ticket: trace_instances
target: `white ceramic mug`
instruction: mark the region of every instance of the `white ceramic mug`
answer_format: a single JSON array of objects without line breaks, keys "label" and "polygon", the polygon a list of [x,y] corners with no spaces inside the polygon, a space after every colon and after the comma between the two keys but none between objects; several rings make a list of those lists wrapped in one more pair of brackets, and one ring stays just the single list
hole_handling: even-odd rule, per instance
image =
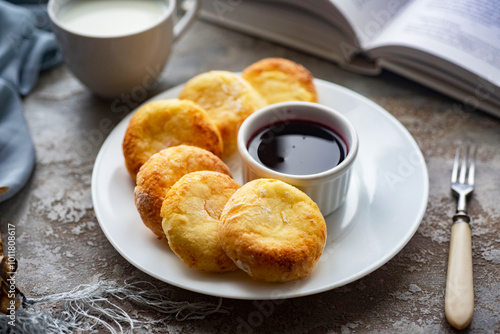
[{"label": "white ceramic mug", "polygon": [[53,25],[53,29],[60,44],[66,64],[76,77],[86,86],[98,95],[109,98],[116,97],[123,93],[130,93],[135,87],[142,87],[148,89],[157,83],[156,81],[166,64],[174,41],[182,35],[193,21],[199,11],[201,0],[194,0],[193,6],[187,10],[183,17],[174,25],[174,11],[176,7],[176,0],[156,0],[158,5],[162,6],[158,19],[149,26],[139,30],[122,33],[112,33],[108,35],[104,33],[95,34],[87,31],[77,30],[62,21],[60,15],[62,10],[67,10],[67,6],[77,1],[86,1],[84,0],[50,0],[48,4],[48,13]]},{"label": "white ceramic mug", "polygon": [[[312,200],[316,202],[324,217],[336,210],[345,201],[350,180],[351,170],[358,151],[358,136],[353,126],[341,113],[328,107],[316,103],[300,102],[283,102],[264,107],[251,115],[244,121],[239,129],[237,143],[243,166],[242,173],[244,182],[259,178],[279,179],[292,185],[305,192]],[[292,120],[307,121],[320,124],[334,131],[346,145],[347,151],[344,159],[334,167],[322,172],[306,175],[294,175],[281,173],[266,166],[252,157],[248,149],[249,142],[260,130],[273,125]],[[321,152],[327,154],[329,152]]]}]

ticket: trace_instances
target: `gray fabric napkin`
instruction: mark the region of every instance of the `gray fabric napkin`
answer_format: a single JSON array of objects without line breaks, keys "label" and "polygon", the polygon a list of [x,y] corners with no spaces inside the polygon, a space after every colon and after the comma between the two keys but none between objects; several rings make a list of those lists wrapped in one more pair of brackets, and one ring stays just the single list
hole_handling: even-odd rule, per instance
[{"label": "gray fabric napkin", "polygon": [[42,10],[46,6],[34,6],[35,11],[0,0],[0,202],[4,201],[16,194],[24,185],[30,177],[35,164],[35,149],[24,117],[20,95],[26,95],[32,90],[36,83],[40,71],[53,66],[61,62],[62,58],[53,34],[44,30],[48,25],[48,20]]}]

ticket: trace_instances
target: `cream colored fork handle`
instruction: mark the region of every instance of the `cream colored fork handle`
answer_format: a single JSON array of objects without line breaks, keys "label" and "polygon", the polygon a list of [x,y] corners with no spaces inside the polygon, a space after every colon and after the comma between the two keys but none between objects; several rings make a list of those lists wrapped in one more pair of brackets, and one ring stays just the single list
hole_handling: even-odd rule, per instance
[{"label": "cream colored fork handle", "polygon": [[459,221],[452,225],[449,254],[447,278],[445,298],[445,312],[448,322],[457,329],[465,329],[470,323],[472,318],[474,306],[473,280],[472,259],[471,229],[469,224],[465,222]]}]

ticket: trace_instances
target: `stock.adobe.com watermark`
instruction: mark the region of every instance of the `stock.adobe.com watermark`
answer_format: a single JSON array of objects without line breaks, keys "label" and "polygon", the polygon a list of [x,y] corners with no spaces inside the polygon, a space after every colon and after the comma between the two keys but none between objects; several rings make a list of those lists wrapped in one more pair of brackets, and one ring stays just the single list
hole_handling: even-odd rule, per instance
[{"label": "stock.adobe.com watermark", "polygon": [[425,162],[423,158],[418,150],[413,150],[407,156],[399,155],[398,158],[398,163],[394,165],[392,170],[388,170],[384,171],[384,179],[389,186],[391,190],[395,190],[396,186],[399,184],[404,184],[407,180],[411,178],[413,174],[417,171],[418,167],[422,166]]},{"label": "stock.adobe.com watermark", "polygon": [[221,21],[224,20],[224,16],[227,12],[231,12],[243,2],[243,0],[214,0],[213,2],[212,0],[212,5],[216,14]]},{"label": "stock.adobe.com watermark", "polygon": [[246,318],[239,316],[236,320],[237,322],[236,333],[241,334],[247,334],[256,333],[258,328],[263,325],[265,319],[270,317],[274,313],[275,309],[275,305],[279,305],[285,302],[287,299],[276,299],[272,300],[264,300],[260,301],[256,300],[252,302],[255,307],[255,310],[249,313]]},{"label": "stock.adobe.com watermark", "polygon": [[[16,251],[16,230],[14,224],[8,224],[8,231],[7,254],[2,261],[3,268],[7,269],[6,275],[7,277],[6,282],[7,286],[6,290],[9,303],[7,307],[7,315],[9,319],[8,324],[14,327],[16,318],[16,305],[17,301],[16,296],[16,284],[15,272],[17,268],[17,263],[15,259]],[[6,259],[6,265],[4,262]]]},{"label": "stock.adobe.com watermark", "polygon": [[[115,115],[119,117],[123,117],[142,104],[148,98],[148,94],[158,88],[160,84],[160,78],[164,70],[159,64],[154,67],[146,67],[147,74],[144,76],[141,84],[134,87],[128,92],[124,92],[110,102],[110,111]],[[107,136],[113,129],[115,125],[112,119],[105,117],[99,121],[98,126],[84,133],[84,138],[78,141],[74,147],[75,152],[82,157],[89,157],[94,153],[95,149],[101,146]]]},{"label": "stock.adobe.com watermark", "polygon": [[230,333],[245,334],[259,333],[261,326],[263,326],[265,321],[273,315],[279,306],[289,301],[287,298],[293,292],[299,291],[305,281],[301,280],[290,282],[283,286],[272,290],[269,295],[270,299],[266,300],[255,300],[252,302],[254,309],[245,316],[238,316],[236,319],[237,323],[235,329],[231,329]]}]

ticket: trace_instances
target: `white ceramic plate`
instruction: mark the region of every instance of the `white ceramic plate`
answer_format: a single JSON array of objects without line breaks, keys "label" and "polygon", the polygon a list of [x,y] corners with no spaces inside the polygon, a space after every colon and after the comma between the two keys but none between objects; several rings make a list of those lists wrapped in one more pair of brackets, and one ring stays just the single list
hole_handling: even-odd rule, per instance
[{"label": "white ceramic plate", "polygon": [[[96,159],[92,180],[92,195],[95,213],[102,229],[110,242],[121,255],[139,269],[160,280],[185,289],[210,295],[240,299],[263,299],[288,298],[314,294],[342,286],[366,275],[383,265],[402,249],[418,228],[426,208],[428,197],[428,175],[424,159],[418,146],[407,130],[384,109],[367,99],[343,87],[320,80],[315,80],[319,95],[319,102],[343,112],[359,132],[360,148],[354,169],[346,203],[334,213],[326,217],[328,232],[326,248],[315,270],[303,280],[284,284],[270,284],[254,281],[242,271],[222,274],[210,274],[189,268],[180,261],[165,243],[160,242],[142,222],[134,204],[134,185],[125,168],[122,150],[122,140],[131,115],[122,120],[111,133],[103,145]],[[180,85],[158,95],[154,99],[176,98],[180,90]],[[238,160],[228,163],[236,180],[241,183]]]}]

